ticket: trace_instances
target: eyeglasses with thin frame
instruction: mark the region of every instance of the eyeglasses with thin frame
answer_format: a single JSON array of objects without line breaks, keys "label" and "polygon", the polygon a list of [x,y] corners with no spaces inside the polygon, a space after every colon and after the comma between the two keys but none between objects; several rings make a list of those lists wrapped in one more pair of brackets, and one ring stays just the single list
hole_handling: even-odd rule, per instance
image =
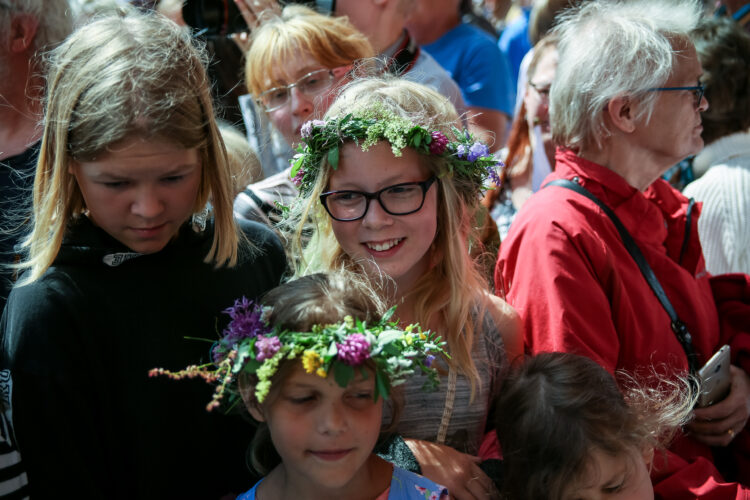
[{"label": "eyeglasses with thin frame", "polygon": [[690,91],[694,94],[695,100],[695,106],[700,107],[701,102],[703,98],[705,91],[705,86],[701,84],[694,86],[670,87],[665,87],[651,88],[647,90],[651,91]]},{"label": "eyeglasses with thin frame", "polygon": [[377,200],[385,212],[394,216],[407,215],[419,211],[423,206],[427,191],[436,180],[435,175],[425,181],[401,183],[385,187],[377,192],[369,192],[349,190],[340,190],[326,192],[320,195],[320,200],[330,216],[337,221],[354,221],[364,218],[369,208],[370,200]]},{"label": "eyeglasses with thin frame", "polygon": [[536,84],[529,80],[528,85],[531,87],[541,96],[539,97],[548,98],[549,98],[551,88],[551,84],[547,85],[546,87],[542,87],[537,84]]},{"label": "eyeglasses with thin frame", "polygon": [[272,112],[286,105],[290,102],[290,97],[292,88],[297,87],[300,92],[309,97],[313,97],[318,95],[331,87],[333,83],[343,77],[347,71],[351,68],[351,65],[338,67],[333,69],[324,68],[310,72],[303,76],[295,82],[288,85],[276,87],[265,91],[260,94],[257,101],[263,107],[266,112]]}]

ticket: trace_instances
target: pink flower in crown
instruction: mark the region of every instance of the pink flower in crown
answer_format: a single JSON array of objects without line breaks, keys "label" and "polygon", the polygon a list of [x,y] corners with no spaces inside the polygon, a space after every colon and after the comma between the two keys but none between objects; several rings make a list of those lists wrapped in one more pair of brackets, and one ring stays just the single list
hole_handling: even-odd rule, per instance
[{"label": "pink flower in crown", "polygon": [[345,364],[353,366],[357,366],[361,364],[370,357],[370,344],[362,334],[357,333],[349,335],[345,338],[343,343],[337,343],[338,359]]},{"label": "pink flower in crown", "polygon": [[259,334],[255,343],[256,355],[256,361],[263,361],[274,356],[278,352],[281,347],[281,344],[277,336],[267,337]]},{"label": "pink flower in crown", "polygon": [[326,122],[321,120],[313,120],[307,122],[303,124],[300,130],[301,137],[305,139],[309,138],[312,134],[313,130],[313,127],[324,127],[326,124]]},{"label": "pink flower in crown", "polygon": [[430,142],[429,149],[430,153],[435,155],[439,155],[443,153],[447,147],[448,141],[447,137],[439,131],[433,131],[431,134],[432,141]]},{"label": "pink flower in crown", "polygon": [[305,174],[305,170],[301,167],[297,172],[294,178],[292,178],[292,182],[295,186],[300,187],[304,178]]}]

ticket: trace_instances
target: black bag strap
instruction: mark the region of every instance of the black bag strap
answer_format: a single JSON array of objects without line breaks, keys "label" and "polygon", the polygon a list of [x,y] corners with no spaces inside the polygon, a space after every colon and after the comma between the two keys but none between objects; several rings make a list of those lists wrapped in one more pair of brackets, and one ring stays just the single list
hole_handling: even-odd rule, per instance
[{"label": "black bag strap", "polygon": [[689,201],[687,209],[685,229],[684,233],[685,233],[678,262],[682,264],[683,259],[688,249],[691,232],[692,224],[692,210],[695,204],[695,200],[693,198],[689,198]]},{"label": "black bag strap", "polygon": [[647,282],[671,320],[671,327],[687,356],[688,363],[691,375],[697,373],[698,365],[698,358],[692,343],[692,338],[686,326],[679,318],[660,283],[634,240],[623,224],[613,211],[589,191],[574,180],[564,179],[555,179],[544,186],[557,186],[567,188],[580,194],[597,204],[612,221],[617,229],[626,248],[633,258]]}]

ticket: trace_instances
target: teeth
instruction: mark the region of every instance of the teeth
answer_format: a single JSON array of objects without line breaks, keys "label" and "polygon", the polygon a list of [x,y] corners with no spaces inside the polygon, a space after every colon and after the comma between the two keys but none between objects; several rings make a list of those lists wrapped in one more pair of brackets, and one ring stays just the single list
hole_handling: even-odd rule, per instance
[{"label": "teeth", "polygon": [[381,243],[366,243],[367,247],[376,251],[384,251],[389,249],[393,247],[399,243],[404,238],[395,239],[391,240]]}]

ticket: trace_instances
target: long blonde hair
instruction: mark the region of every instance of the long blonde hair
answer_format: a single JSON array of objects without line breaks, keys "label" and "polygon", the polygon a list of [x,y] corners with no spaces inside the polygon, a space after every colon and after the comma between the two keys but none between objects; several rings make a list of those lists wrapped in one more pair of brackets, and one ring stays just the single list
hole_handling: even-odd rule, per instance
[{"label": "long blonde hair", "polygon": [[29,283],[39,278],[53,262],[59,252],[68,222],[85,212],[84,200],[74,177],[68,170],[72,160],[88,161],[106,152],[109,146],[128,137],[137,136],[162,139],[189,148],[198,148],[202,164],[201,180],[194,211],[199,213],[211,197],[215,223],[214,240],[205,260],[219,266],[236,264],[240,237],[232,212],[232,185],[224,146],[214,116],[205,64],[207,60],[204,48],[195,45],[188,34],[162,16],[133,14],[123,17],[103,18],[81,28],[50,54],[44,128],[33,193],[33,228],[23,245],[28,248],[28,258],[18,266],[31,271],[22,283]]},{"label": "long blonde hair", "polygon": [[[472,393],[481,382],[471,354],[477,326],[484,314],[487,287],[475,262],[470,256],[469,242],[478,241],[473,223],[475,210],[478,204],[477,189],[468,180],[451,175],[444,160],[436,157],[420,155],[420,160],[437,178],[439,189],[436,237],[428,251],[432,268],[419,278],[408,296],[414,300],[415,321],[438,332],[448,343],[451,366],[459,370],[471,381]],[[430,130],[442,131],[448,138],[453,134],[452,127],[460,127],[461,123],[455,109],[449,100],[426,86],[393,77],[384,76],[358,79],[347,85],[325,116],[341,116],[378,105]],[[342,265],[349,267],[359,266],[342,249],[333,234],[329,218],[319,201],[319,195],[326,189],[333,170],[325,159],[321,165],[314,187],[292,210],[293,234],[289,236],[298,274],[333,269]],[[310,232],[312,219],[312,234],[309,242],[305,245],[303,236]]]}]

